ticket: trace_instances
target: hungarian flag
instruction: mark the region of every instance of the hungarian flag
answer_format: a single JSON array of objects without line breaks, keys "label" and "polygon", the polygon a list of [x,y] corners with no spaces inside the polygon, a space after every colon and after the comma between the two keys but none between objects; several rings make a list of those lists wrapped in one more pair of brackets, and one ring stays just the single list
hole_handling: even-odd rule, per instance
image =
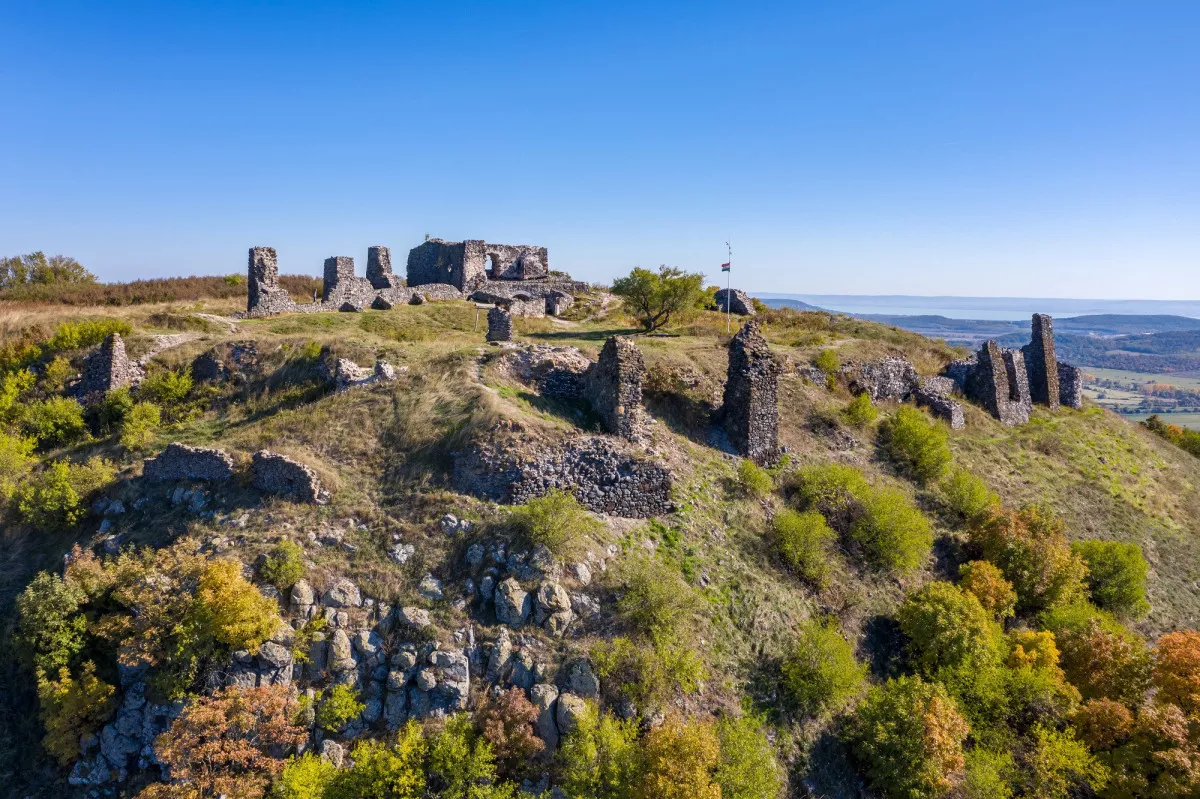
[{"label": "hungarian flag", "polygon": [[722,272],[726,272],[730,271],[730,263],[725,263],[721,265],[721,270]]}]

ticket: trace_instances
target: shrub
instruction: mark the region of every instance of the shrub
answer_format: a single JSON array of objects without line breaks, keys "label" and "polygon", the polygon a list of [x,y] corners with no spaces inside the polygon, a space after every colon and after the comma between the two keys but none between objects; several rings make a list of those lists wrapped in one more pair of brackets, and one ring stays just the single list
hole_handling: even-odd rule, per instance
[{"label": "shrub", "polygon": [[1132,631],[1126,629],[1111,617],[1086,606],[1074,606],[1044,615],[1043,620],[1047,628],[1054,633],[1060,653],[1061,665],[1071,683],[1077,687],[1084,699],[1101,698],[1115,699],[1131,705],[1141,702],[1151,682],[1152,658],[1145,640]]},{"label": "shrub", "polygon": [[124,320],[108,318],[96,318],[72,322],[60,323],[47,343],[47,348],[54,351],[67,351],[96,346],[114,333],[126,336],[132,333],[132,326]]},{"label": "shrub", "polygon": [[780,553],[802,578],[822,589],[827,583],[830,571],[830,560],[833,556],[832,548],[836,535],[819,512],[813,511],[800,513],[785,508],[775,515],[773,522],[775,536]]},{"label": "shrub", "polygon": [[743,459],[739,465],[738,472],[738,484],[745,495],[758,498],[769,494],[774,486],[773,478],[769,472],[747,459]]},{"label": "shrub", "polygon": [[923,484],[937,480],[945,474],[952,460],[946,428],[915,407],[902,405],[881,427],[880,443],[891,459]]},{"label": "shrub", "polygon": [[16,600],[17,615],[16,638],[19,654],[38,672],[53,674],[70,665],[75,657],[83,649],[87,620],[79,611],[88,598],[78,586],[47,572],[40,572],[26,587]]},{"label": "shrub", "polygon": [[259,573],[262,579],[273,585],[281,591],[286,591],[305,576],[306,570],[303,560],[304,550],[300,545],[290,540],[282,540],[266,555],[259,568]]},{"label": "shrub", "polygon": [[41,391],[50,395],[60,394],[65,390],[67,381],[74,376],[75,371],[67,358],[60,356],[55,356],[44,368],[41,379]]},{"label": "shrub", "polygon": [[513,509],[510,516],[511,523],[531,544],[544,546],[556,555],[564,555],[583,538],[597,533],[601,527],[600,522],[585,509],[571,493],[554,488],[543,496],[529,501]]},{"label": "shrub", "polygon": [[673,640],[679,639],[675,631],[687,628],[704,606],[703,602],[676,571],[657,559],[646,557],[629,562],[623,575],[625,590],[618,603],[618,610],[625,621],[652,637]]},{"label": "shrub", "polygon": [[157,370],[148,375],[139,386],[138,393],[140,397],[157,404],[162,408],[170,410],[185,401],[193,386],[193,380],[189,368],[181,371],[162,369]]},{"label": "shrub", "polygon": [[365,709],[365,704],[360,701],[358,693],[350,685],[338,684],[324,692],[316,711],[316,724],[327,732],[334,733],[339,732],[351,721],[358,717]]},{"label": "shrub", "polygon": [[848,534],[849,539],[859,547],[868,563],[876,568],[904,573],[916,569],[924,562],[932,548],[933,536],[929,521],[902,490],[891,487],[877,487],[862,499],[862,516],[852,524]]},{"label": "shrub", "polygon": [[1094,759],[1084,744],[1075,738],[1073,730],[1059,731],[1052,728],[1040,727],[1034,731],[1033,745],[1025,757],[1024,782],[1028,795],[1046,799],[1063,799],[1080,794],[1091,795],[1104,788],[1108,780],[1106,769]]},{"label": "shrub", "polygon": [[588,702],[585,710],[577,718],[575,727],[563,736],[558,755],[559,783],[568,796],[592,799],[629,799],[633,787],[640,779],[641,767],[637,742],[637,727],[634,721],[623,721],[598,711],[594,703]]},{"label": "shrub", "polygon": [[716,780],[720,787],[722,799],[779,799],[783,786],[783,775],[760,719],[750,715],[744,715],[739,717],[725,716],[717,722],[716,731],[720,749],[719,761],[716,771]]},{"label": "shrub", "polygon": [[1029,506],[1018,512],[997,511],[985,522],[969,530],[970,542],[983,558],[998,566],[1017,592],[1019,610],[1035,612],[1061,605],[1068,605],[1083,596],[1086,567],[1081,558],[1071,552],[1061,521],[1051,514],[1035,506]]},{"label": "shrub", "polygon": [[97,733],[115,710],[114,687],[95,677],[95,665],[89,661],[83,665],[79,678],[74,680],[67,668],[59,668],[57,680],[51,681],[43,674],[39,674],[37,683],[43,723],[46,733],[43,743],[45,749],[56,757],[61,765],[67,765],[80,757],[80,737]]},{"label": "shrub", "polygon": [[1141,618],[1149,612],[1150,606],[1146,598],[1146,580],[1149,568],[1140,548],[1136,544],[1111,541],[1100,541],[1092,540],[1074,543],[1070,549],[1083,560],[1088,569],[1087,582],[1089,595],[1096,605],[1108,611],[1133,618]]},{"label": "shrub", "polygon": [[871,487],[862,472],[851,466],[833,463],[802,468],[796,476],[793,488],[797,505],[802,509],[815,509],[825,516],[831,525],[840,531],[844,531],[857,515],[860,499],[871,491]]},{"label": "shrub", "polygon": [[19,402],[22,395],[29,391],[35,385],[36,379],[32,372],[26,368],[16,371],[11,371],[5,374],[0,379],[0,423],[8,424],[18,420],[25,409]]},{"label": "shrub", "polygon": [[544,750],[545,743],[534,734],[533,726],[538,719],[538,710],[530,701],[521,687],[513,686],[488,701],[481,714],[479,723],[483,736],[491,746],[501,772],[509,776],[517,776],[527,771],[530,761]]},{"label": "shrub", "polygon": [[35,443],[34,439],[15,436],[0,432],[0,501],[7,501],[12,497],[18,485],[28,472],[35,460],[33,454]]},{"label": "shrub", "polygon": [[863,393],[855,396],[842,412],[842,416],[848,424],[860,428],[870,425],[878,418],[879,413],[868,394]]},{"label": "shrub", "polygon": [[34,438],[39,447],[44,449],[71,443],[87,437],[88,432],[84,419],[82,406],[74,399],[63,397],[52,397],[27,404],[22,417],[22,427],[26,434]]},{"label": "shrub", "polygon": [[328,760],[310,751],[298,757],[289,758],[273,788],[271,793],[272,799],[326,799],[334,782],[338,775],[338,769]]},{"label": "shrub", "polygon": [[589,652],[596,673],[603,679],[613,692],[644,708],[657,708],[666,705],[678,692],[691,693],[698,691],[706,673],[704,664],[688,639],[659,633],[647,644],[639,644],[625,637],[618,637],[597,643]]},{"label": "shrub", "polygon": [[23,519],[37,529],[44,531],[75,525],[86,513],[86,498],[114,479],[115,470],[111,463],[99,458],[93,458],[82,464],[56,461],[19,487],[13,496],[18,511]]},{"label": "shrub", "polygon": [[899,677],[871,689],[852,722],[850,731],[855,757],[863,766],[868,782],[884,797],[903,799],[941,795],[952,787],[954,776],[963,770],[965,763],[962,744],[970,730],[951,699],[940,685],[923,682],[920,677]]},{"label": "shrub", "polygon": [[139,451],[148,448],[154,439],[156,430],[160,426],[162,419],[160,408],[155,404],[143,401],[135,404],[124,417],[120,426],[120,445],[129,451]]},{"label": "shrub", "polygon": [[946,582],[931,582],[911,595],[896,613],[899,626],[908,638],[911,659],[923,674],[930,677],[941,671],[965,668],[977,668],[996,655],[995,641],[996,633],[989,615],[974,595]]},{"label": "shrub", "polygon": [[987,520],[1000,504],[1000,497],[990,490],[982,479],[965,469],[955,468],[941,482],[940,486],[943,499],[947,508],[955,518],[969,525],[979,524]]},{"label": "shrub", "polygon": [[242,576],[241,564],[233,560],[217,559],[209,563],[200,576],[196,592],[196,599],[201,610],[200,616],[205,632],[218,642],[234,650],[257,651],[260,645],[276,632],[280,624],[276,603],[262,594]]},{"label": "shrub", "polygon": [[816,368],[825,373],[827,377],[836,373],[841,367],[841,363],[840,358],[836,350],[827,348],[820,351],[813,359],[813,364]]},{"label": "shrub", "polygon": [[1015,765],[1011,753],[995,751],[977,746],[965,755],[965,778],[963,786],[963,799],[1011,799],[1013,792],[1011,781],[1015,771]]},{"label": "shrub", "polygon": [[155,742],[155,753],[174,779],[185,782],[200,795],[228,794],[241,797],[263,796],[272,776],[283,770],[285,762],[275,753],[288,750],[306,740],[308,731],[292,722],[295,704],[284,685],[241,689],[233,687],[220,689],[211,696],[200,696],[194,699]]},{"label": "shrub", "polygon": [[688,722],[677,716],[669,716],[665,722],[651,729],[644,738],[643,745],[644,770],[634,795],[635,799],[722,799],[721,787],[713,779],[713,772],[718,767],[720,752],[718,740],[711,722],[692,721]]},{"label": "shrub", "polygon": [[106,392],[97,409],[97,421],[99,429],[102,433],[110,433],[119,429],[122,423],[135,404],[129,388],[122,388]]},{"label": "shrub", "polygon": [[410,721],[398,733],[393,744],[378,740],[362,740],[352,750],[353,767],[338,777],[335,795],[340,799],[424,799],[426,787],[424,764],[427,747],[419,725]]},{"label": "shrub", "polygon": [[1153,672],[1153,682],[1158,691],[1158,699],[1177,705],[1189,713],[1200,713],[1200,631],[1184,630],[1166,634],[1158,639]]},{"label": "shrub", "polygon": [[442,785],[437,795],[440,799],[479,799],[480,787],[493,782],[496,776],[495,759],[489,742],[475,732],[470,719],[465,713],[450,718],[442,729],[429,741],[427,761],[427,774]]},{"label": "shrub", "polygon": [[1017,596],[1012,584],[1005,579],[1000,569],[988,561],[971,561],[960,566],[960,588],[976,597],[980,603],[995,619],[1000,620],[1014,615]]},{"label": "shrub", "polygon": [[865,680],[866,666],[856,660],[852,647],[842,636],[835,622],[819,622],[810,620],[801,625],[789,655],[782,665],[784,681],[790,695],[802,711],[812,716],[819,717],[840,711],[860,692]]}]

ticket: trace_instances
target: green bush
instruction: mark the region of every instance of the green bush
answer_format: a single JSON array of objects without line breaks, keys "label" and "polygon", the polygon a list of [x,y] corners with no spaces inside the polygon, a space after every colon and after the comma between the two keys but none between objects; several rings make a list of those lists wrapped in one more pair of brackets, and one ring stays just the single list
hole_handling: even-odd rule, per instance
[{"label": "green bush", "polygon": [[830,562],[833,556],[833,546],[836,535],[819,512],[813,511],[801,512],[785,509],[776,514],[773,521],[775,537],[780,553],[802,578],[809,581],[818,587],[826,587],[831,569]]},{"label": "green bush", "polygon": [[59,669],[56,680],[51,680],[46,674],[38,673],[37,686],[43,724],[46,732],[43,742],[45,749],[56,757],[61,765],[65,766],[80,758],[80,737],[97,734],[115,709],[114,688],[96,677],[94,664],[88,661],[82,667],[79,679],[75,679],[66,667]]},{"label": "green bush", "polygon": [[339,684],[325,691],[317,707],[316,714],[316,722],[318,726],[327,732],[334,733],[339,732],[351,721],[359,716],[365,709],[365,704],[360,701],[358,693],[349,685]]},{"label": "green bush", "polygon": [[823,349],[813,358],[813,365],[828,376],[837,372],[841,367],[840,357],[835,349]]},{"label": "green bush", "polygon": [[835,463],[830,463],[802,468],[793,479],[794,500],[801,510],[816,509],[837,529],[844,531],[857,513],[861,498],[871,492],[871,487],[862,472],[851,466]]},{"label": "green bush", "polygon": [[790,654],[783,663],[782,670],[785,685],[791,697],[802,711],[811,716],[819,717],[842,710],[860,692],[865,680],[866,666],[856,660],[852,646],[844,639],[835,622],[820,622],[810,620],[801,625]]},{"label": "green bush", "polygon": [[55,356],[44,368],[40,382],[40,389],[43,394],[50,395],[61,394],[65,389],[68,380],[75,375],[75,371],[68,359],[62,356]]},{"label": "green bush", "polygon": [[870,425],[878,418],[879,411],[872,402],[870,396],[864,392],[855,396],[842,412],[842,416],[848,424],[860,428]]},{"label": "green bush", "polygon": [[556,488],[543,495],[513,509],[509,519],[517,531],[533,545],[542,545],[558,556],[567,555],[584,537],[597,534],[603,525],[570,493]]},{"label": "green bush", "polygon": [[477,799],[479,787],[494,782],[496,775],[496,766],[492,748],[488,741],[476,732],[468,715],[460,714],[447,721],[445,727],[430,739],[428,748],[427,771],[429,776],[438,780],[442,786],[437,795],[440,799]]},{"label": "green bush", "polygon": [[630,799],[634,785],[639,781],[641,768],[637,740],[637,724],[633,721],[623,721],[599,711],[594,703],[589,701],[584,711],[577,718],[575,727],[563,736],[557,758],[560,785],[569,797],[586,797],[590,799]]},{"label": "green bush", "polygon": [[339,773],[338,769],[328,760],[310,751],[300,756],[289,758],[271,792],[272,799],[329,799],[332,787]]},{"label": "green bush", "polygon": [[125,336],[132,333],[132,326],[124,320],[107,318],[84,319],[77,322],[66,322],[59,325],[46,345],[48,349],[55,351],[67,351],[95,346],[99,344],[113,332]]},{"label": "green bush", "polygon": [[15,436],[0,432],[0,500],[5,502],[12,497],[18,485],[28,472],[35,460],[33,454],[35,443],[34,439]]},{"label": "green bush", "polygon": [[58,674],[60,669],[69,667],[84,647],[84,636],[87,630],[87,618],[80,612],[88,597],[80,587],[48,572],[39,572],[16,599],[17,619],[15,639],[18,653],[36,672],[51,675]]},{"label": "green bush", "polygon": [[37,529],[44,531],[75,525],[86,513],[86,501],[89,495],[111,482],[116,473],[112,464],[99,458],[93,458],[82,464],[56,461],[21,485],[14,494],[15,505],[22,518]]},{"label": "green bush", "polygon": [[703,601],[691,586],[684,581],[677,570],[651,556],[627,562],[621,575],[625,590],[618,602],[618,611],[624,621],[650,636],[674,641],[679,639],[678,631],[687,630],[704,607]]},{"label": "green bush", "polygon": [[911,406],[902,406],[881,427],[880,441],[884,449],[892,460],[923,484],[938,480],[947,470],[952,460],[946,427],[931,419],[923,411]]},{"label": "green bush", "polygon": [[1013,792],[1011,781],[1016,768],[1011,753],[990,750],[977,746],[965,755],[965,778],[963,786],[963,799],[1011,799]]},{"label": "green bush", "polygon": [[1019,609],[1028,612],[1039,612],[1058,605],[1070,605],[1084,595],[1087,568],[1081,558],[1072,552],[1061,520],[1050,512],[1035,506],[1029,506],[1019,511],[995,510],[988,520],[969,529],[969,538],[972,546],[983,558],[998,566],[1017,592]]},{"label": "green bush", "polygon": [[892,487],[878,487],[871,490],[861,501],[862,514],[852,525],[848,534],[849,539],[860,548],[867,562],[876,568],[904,573],[918,568],[928,556],[932,548],[933,534],[928,520],[903,491]]},{"label": "green bush", "polygon": [[424,761],[427,750],[427,744],[417,723],[409,721],[398,733],[394,743],[369,739],[360,741],[352,751],[353,766],[339,774],[335,782],[333,799],[421,799],[425,796],[426,782]]},{"label": "green bush", "polygon": [[105,434],[118,430],[127,415],[133,409],[134,401],[129,388],[123,388],[108,391],[97,407],[97,421],[100,431]]},{"label": "green bush", "polygon": [[193,380],[189,367],[179,371],[161,369],[154,371],[145,378],[138,389],[138,393],[141,398],[155,403],[165,409],[172,409],[185,401],[193,387]]},{"label": "green bush", "polygon": [[629,700],[642,709],[666,707],[679,693],[688,694],[697,692],[708,673],[692,642],[681,636],[672,637],[672,633],[657,632],[648,642],[639,643],[622,636],[599,642],[590,649],[589,654],[595,672],[609,687],[611,693]]},{"label": "green bush", "polygon": [[964,766],[962,744],[970,731],[953,700],[940,685],[925,682],[918,677],[901,677],[872,688],[857,712],[849,730],[855,757],[863,766],[868,783],[882,796],[888,799],[914,799],[939,796],[949,791]]},{"label": "green bush", "polygon": [[955,468],[940,483],[941,494],[948,510],[959,520],[969,525],[979,524],[986,520],[1000,504],[999,496],[990,490],[985,482],[978,476],[965,469]]},{"label": "green bush", "polygon": [[133,405],[122,421],[120,428],[120,445],[128,451],[141,451],[147,449],[154,440],[156,432],[162,421],[161,409],[151,402],[142,401]]},{"label": "green bush", "polygon": [[273,585],[281,591],[285,591],[305,576],[306,570],[303,560],[304,550],[300,545],[290,540],[282,540],[265,557],[259,568],[259,573],[263,580]]},{"label": "green bush", "polygon": [[1141,618],[1149,612],[1150,606],[1146,598],[1146,580],[1149,567],[1138,544],[1111,541],[1089,540],[1075,543],[1071,548],[1072,552],[1082,558],[1088,568],[1087,582],[1089,595],[1094,603],[1101,608],[1117,614],[1133,618]]},{"label": "green bush", "polygon": [[743,459],[739,465],[738,472],[738,483],[743,493],[749,496],[758,498],[766,495],[774,489],[774,482],[771,474],[748,459]]},{"label": "green bush", "polygon": [[25,409],[20,401],[21,397],[33,388],[36,382],[36,377],[28,368],[6,373],[0,381],[0,423],[10,424],[19,420]]},{"label": "green bush", "polygon": [[976,668],[997,657],[996,639],[998,634],[988,613],[974,595],[946,582],[931,582],[910,595],[897,613],[897,622],[909,640],[909,656],[921,674],[932,677],[945,670]]},{"label": "green bush", "polygon": [[752,715],[732,716],[726,715],[718,721],[716,728],[720,749],[720,756],[715,778],[720,787],[722,799],[779,799],[783,786],[783,774],[764,729],[762,720]]},{"label": "green bush", "polygon": [[44,400],[32,402],[26,406],[22,418],[22,427],[26,434],[34,438],[40,448],[44,449],[75,442],[86,437],[88,433],[84,418],[82,406],[74,399],[63,397],[51,397]]}]

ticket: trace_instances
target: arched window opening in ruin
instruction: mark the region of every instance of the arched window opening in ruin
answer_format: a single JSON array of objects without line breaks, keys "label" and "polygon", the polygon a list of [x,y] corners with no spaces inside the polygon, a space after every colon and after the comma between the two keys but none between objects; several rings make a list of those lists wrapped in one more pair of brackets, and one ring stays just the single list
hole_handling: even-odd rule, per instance
[{"label": "arched window opening in ruin", "polygon": [[489,277],[494,278],[495,274],[496,262],[492,255],[487,255],[486,257],[484,266],[485,270],[485,274]]}]

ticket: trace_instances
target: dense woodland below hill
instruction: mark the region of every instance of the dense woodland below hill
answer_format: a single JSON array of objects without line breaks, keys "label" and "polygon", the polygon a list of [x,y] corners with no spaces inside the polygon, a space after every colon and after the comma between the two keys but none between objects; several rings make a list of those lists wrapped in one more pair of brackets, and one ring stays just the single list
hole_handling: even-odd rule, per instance
[{"label": "dense woodland below hill", "polygon": [[[1200,797],[1200,556],[1200,460],[1169,430],[1129,424],[1100,408],[1035,410],[1030,423],[1009,429],[968,404],[965,430],[951,431],[918,408],[851,395],[839,366],[898,354],[932,375],[963,352],[895,328],[820,312],[764,311],[757,316],[781,368],[778,411],[784,456],[764,469],[724,451],[711,423],[724,386],[728,339],[724,315],[690,308],[661,335],[645,336],[611,296],[581,297],[566,319],[516,319],[516,347],[486,347],[469,302],[427,303],[388,310],[228,320],[240,301],[217,295],[117,307],[6,302],[0,365],[0,485],[5,520],[0,555],[4,697],[0,706],[0,777],[14,796],[512,797],[522,792],[585,799],[837,797]],[[671,470],[673,511],[646,520],[594,515],[565,490],[514,507],[456,491],[455,458],[484,441],[529,453],[602,432],[588,405],[543,395],[541,364],[597,354],[612,334],[632,335],[645,360],[646,438],[623,447]],[[153,350],[143,382],[84,410],[68,390],[85,355],[116,331],[134,359]],[[149,483],[142,463],[172,442],[227,450],[235,473],[227,483]],[[328,504],[301,503],[259,492],[245,475],[251,454],[267,448],[309,465],[329,492]],[[337,390],[336,361],[392,365],[396,377]]]}]

